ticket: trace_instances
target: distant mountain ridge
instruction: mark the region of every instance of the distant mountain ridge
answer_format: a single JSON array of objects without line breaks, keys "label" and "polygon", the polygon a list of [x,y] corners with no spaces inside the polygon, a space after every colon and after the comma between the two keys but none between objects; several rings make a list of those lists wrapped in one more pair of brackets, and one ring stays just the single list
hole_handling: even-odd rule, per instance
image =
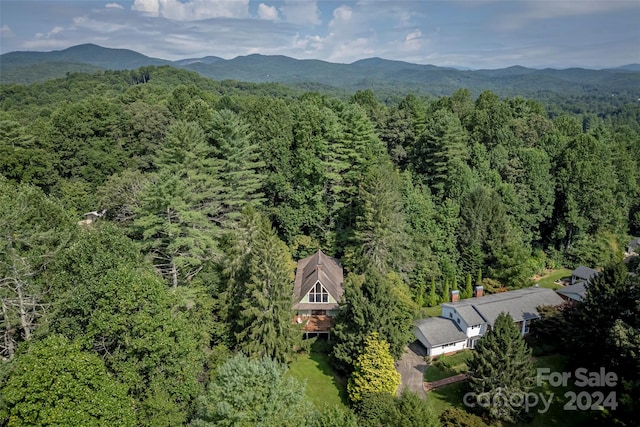
[{"label": "distant mountain ridge", "polygon": [[0,55],[0,83],[30,83],[56,77],[63,77],[67,72],[134,69],[146,66],[161,66],[166,65],[195,71],[203,76],[219,80],[235,80],[259,83],[270,82],[298,85],[322,85],[352,91],[360,89],[397,86],[407,90],[436,95],[449,94],[457,88],[468,88],[473,91],[492,90],[503,95],[528,94],[544,91],[567,91],[575,93],[625,94],[629,96],[640,97],[640,63],[604,70],[594,70],[578,68],[559,69],[535,69],[517,66],[500,69],[465,70],[376,58],[361,59],[350,64],[341,64],[312,59],[300,60],[284,56],[268,56],[257,54],[236,57],[228,60],[214,56],[173,61],[149,57],[129,49],[111,49],[92,44],[83,44],[58,51],[44,52],[12,52]]}]

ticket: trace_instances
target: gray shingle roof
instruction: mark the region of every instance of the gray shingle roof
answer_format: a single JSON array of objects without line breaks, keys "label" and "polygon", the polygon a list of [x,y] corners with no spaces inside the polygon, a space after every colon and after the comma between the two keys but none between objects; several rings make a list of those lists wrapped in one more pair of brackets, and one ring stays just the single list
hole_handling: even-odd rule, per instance
[{"label": "gray shingle roof", "polygon": [[474,306],[470,305],[468,306],[464,306],[456,307],[457,311],[462,318],[467,324],[469,326],[473,326],[482,324],[486,322],[486,319],[483,318],[480,313],[476,310]]},{"label": "gray shingle roof", "polygon": [[[343,285],[343,270],[338,260],[327,256],[319,249],[315,254],[298,261],[294,286],[294,309],[308,309],[299,304],[302,298],[309,292],[316,282],[320,282],[331,296],[337,301],[340,302],[344,290]],[[325,309],[319,306],[327,304],[313,304],[313,309]],[[331,308],[327,307],[326,309],[335,309],[335,303]]]},{"label": "gray shingle roof", "polygon": [[556,292],[576,301],[582,301],[586,294],[586,282],[579,282],[573,285],[569,285],[557,290]]},{"label": "gray shingle roof", "polygon": [[554,305],[558,305],[563,302],[562,298],[555,292],[550,289],[535,287],[531,287],[507,292],[488,295],[477,298],[466,299],[455,303],[447,303],[442,306],[452,306],[463,318],[470,325],[478,324],[478,322],[468,321],[464,315],[470,316],[472,312],[469,308],[473,308],[488,323],[492,325],[500,313],[505,312],[510,314],[514,321],[528,320],[539,317],[537,310],[537,306]]},{"label": "gray shingle roof", "polygon": [[574,276],[579,279],[588,280],[593,276],[599,273],[597,270],[587,267],[583,266],[579,266],[572,272],[572,276]]},{"label": "gray shingle roof", "polygon": [[414,329],[414,335],[427,347],[431,347],[463,341],[467,339],[466,335],[461,331],[453,320],[441,317],[432,317],[416,321]]}]

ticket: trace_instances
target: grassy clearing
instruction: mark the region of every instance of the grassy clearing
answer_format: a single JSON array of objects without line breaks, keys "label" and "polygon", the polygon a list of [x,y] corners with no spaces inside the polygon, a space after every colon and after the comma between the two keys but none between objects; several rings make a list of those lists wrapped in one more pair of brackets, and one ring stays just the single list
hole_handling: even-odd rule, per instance
[{"label": "grassy clearing", "polygon": [[425,307],[421,308],[421,317],[436,317],[441,315],[442,311],[442,306],[438,305],[434,307]]},{"label": "grassy clearing", "polygon": [[466,391],[466,382],[459,382],[461,383],[456,383],[431,391],[427,395],[427,400],[435,414],[440,415],[445,410],[450,407],[456,407],[466,409],[463,404],[463,396]]},{"label": "grassy clearing", "polygon": [[548,288],[553,289],[558,289],[562,286],[555,284],[555,281],[562,279],[571,277],[572,270],[564,268],[561,269],[552,271],[552,272],[540,278],[540,279],[535,282],[539,283],[540,287]]},{"label": "grassy clearing", "polygon": [[467,361],[471,358],[472,354],[471,350],[464,350],[453,355],[445,356],[440,356],[428,366],[425,372],[425,381],[432,382],[465,372],[467,371]]},{"label": "grassy clearing", "polygon": [[326,404],[330,406],[337,405],[347,405],[347,400],[346,385],[345,381],[334,373],[329,363],[329,356],[325,354],[312,352],[312,353],[299,355],[295,361],[289,366],[289,374],[302,381],[306,381],[306,393],[310,401],[315,405],[317,409],[322,409]]}]

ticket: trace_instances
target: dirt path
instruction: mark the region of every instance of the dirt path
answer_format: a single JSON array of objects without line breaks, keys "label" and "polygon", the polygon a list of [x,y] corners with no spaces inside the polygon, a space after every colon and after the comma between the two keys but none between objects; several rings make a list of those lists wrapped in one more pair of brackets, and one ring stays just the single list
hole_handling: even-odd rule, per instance
[{"label": "dirt path", "polygon": [[416,393],[421,397],[424,398],[426,394],[423,386],[424,374],[427,364],[424,358],[426,351],[417,341],[411,344],[407,347],[405,347],[405,351],[401,359],[396,364],[396,369],[401,375],[401,385],[398,390],[398,395],[405,387]]}]

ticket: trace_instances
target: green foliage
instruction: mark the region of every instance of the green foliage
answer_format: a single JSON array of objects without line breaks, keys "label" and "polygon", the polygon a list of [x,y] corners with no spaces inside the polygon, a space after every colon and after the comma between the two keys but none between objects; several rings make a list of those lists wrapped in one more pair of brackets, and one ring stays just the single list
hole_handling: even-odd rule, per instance
[{"label": "green foliage", "polygon": [[131,266],[125,265],[110,270],[79,285],[60,304],[50,327],[51,331],[61,333],[79,341],[84,348],[94,350],[104,358],[107,367],[119,381],[126,385],[138,411],[138,424],[143,425],[171,425],[184,422],[192,400],[201,392],[198,376],[203,372],[204,354],[202,350],[209,340],[202,335],[198,322],[194,321],[198,316],[190,314],[187,308],[180,309],[180,304],[168,291],[159,277],[149,271],[137,270]]},{"label": "green foliage", "polygon": [[465,281],[465,286],[462,292],[461,297],[463,299],[469,298],[473,297],[473,289],[472,282],[471,273],[467,273]]},{"label": "green foliage", "polygon": [[41,341],[35,341],[23,352],[18,355],[6,381],[2,388],[2,398],[6,407],[0,411],[0,421],[4,420],[7,426],[20,426],[24,425],[37,426],[101,426],[106,424],[116,426],[136,426],[134,410],[126,392],[127,388],[108,373],[101,358],[94,353],[83,351],[77,342],[71,342],[59,335],[51,335]]},{"label": "green foliage", "polygon": [[232,236],[227,258],[228,293],[230,300],[230,310],[228,322],[232,325],[235,345],[237,349],[252,357],[270,357],[281,362],[288,362],[292,360],[295,348],[301,340],[301,332],[292,322],[293,271],[295,266],[287,247],[276,235],[268,219],[250,208],[246,208],[237,229]]},{"label": "green foliage", "polygon": [[440,302],[443,303],[447,303],[451,301],[451,297],[450,292],[451,294],[448,278],[445,278],[445,282],[441,297],[440,298]]},{"label": "green foliage", "polygon": [[[640,316],[638,302],[640,301],[639,282],[637,276],[629,276],[625,265],[620,263],[609,266],[596,276],[591,278],[585,298],[576,309],[563,311],[560,326],[567,326],[572,338],[567,345],[575,365],[586,367],[594,371],[604,366],[616,372],[619,378],[617,392],[619,407],[606,416],[611,421],[615,421],[621,424],[632,422],[634,415],[637,411],[637,400],[640,395],[640,379],[638,367],[638,352],[640,348],[639,320]],[[599,343],[598,349],[587,343]]]},{"label": "green foliage", "polygon": [[416,394],[405,390],[397,397],[395,395],[384,393],[369,393],[363,396],[363,398],[356,406],[360,427],[434,427],[439,426],[438,420],[431,410],[428,403]]},{"label": "green foliage", "polygon": [[76,226],[62,206],[54,199],[46,196],[38,188],[25,184],[15,185],[0,176],[0,300],[1,304],[0,321],[0,357],[11,357],[15,352],[20,342],[30,340],[46,313],[52,288],[43,278],[51,259],[65,246],[76,230]]},{"label": "green foliage", "polygon": [[478,399],[484,398],[489,399],[491,405],[483,407],[476,404],[477,411],[485,413],[493,418],[510,422],[514,422],[524,415],[525,406],[519,405],[512,405],[510,397],[517,395],[521,396],[529,390],[533,384],[534,373],[531,358],[531,352],[509,314],[501,313],[496,319],[491,330],[477,342],[472,358],[468,362],[468,383],[470,391],[474,392]]},{"label": "green foliage", "polygon": [[378,339],[378,335],[375,331],[365,339],[364,346],[361,353],[354,364],[354,370],[349,380],[347,388],[351,402],[359,402],[365,394],[372,393],[382,393],[395,394],[400,384],[400,374],[396,371],[393,358],[389,352],[389,345],[386,341]]},{"label": "green foliage", "polygon": [[349,274],[346,278],[344,284],[345,290],[333,331],[336,338],[336,342],[333,348],[333,357],[336,362],[336,368],[345,373],[350,373],[364,346],[365,340],[370,334],[376,332],[380,339],[389,343],[391,355],[395,358],[400,358],[404,347],[412,336],[411,331],[413,319],[411,307],[406,306],[394,291],[390,280],[375,271],[369,271],[364,275]]},{"label": "green foliage", "polygon": [[436,287],[435,278],[432,278],[431,283],[429,287],[429,293],[427,297],[426,304],[424,304],[428,307],[434,307],[438,305],[438,300],[436,291]]},{"label": "green foliage", "polygon": [[360,273],[368,268],[376,269],[380,273],[384,274],[390,271],[405,272],[409,269],[408,261],[408,237],[405,233],[405,220],[402,211],[402,201],[399,194],[400,179],[398,174],[390,164],[380,164],[371,168],[365,177],[360,194],[360,200],[362,214],[357,217],[353,242],[351,247],[347,251],[347,259]]},{"label": "green foliage", "polygon": [[304,392],[304,384],[292,377],[285,375],[286,366],[268,358],[254,359],[238,354],[220,367],[209,385],[206,393],[198,398],[194,420],[190,425],[197,426],[265,426],[282,427],[303,425],[314,419],[314,411]]},{"label": "green foliage", "polygon": [[308,424],[312,427],[333,427],[337,426],[346,427],[358,427],[358,418],[350,409],[342,406],[335,405],[333,406],[326,406],[318,411],[312,423]]},{"label": "green foliage", "polygon": [[216,169],[220,183],[220,193],[218,197],[220,201],[220,209],[219,220],[223,225],[227,220],[237,219],[245,205],[251,204],[255,207],[259,206],[264,200],[264,195],[261,190],[263,184],[264,176],[258,170],[266,165],[259,158],[258,147],[252,140],[253,136],[248,125],[232,111],[226,110],[214,112],[207,134],[210,145],[214,148]]},{"label": "green foliage", "polygon": [[441,427],[486,427],[488,426],[483,419],[462,409],[454,407],[448,407],[440,416]]}]

